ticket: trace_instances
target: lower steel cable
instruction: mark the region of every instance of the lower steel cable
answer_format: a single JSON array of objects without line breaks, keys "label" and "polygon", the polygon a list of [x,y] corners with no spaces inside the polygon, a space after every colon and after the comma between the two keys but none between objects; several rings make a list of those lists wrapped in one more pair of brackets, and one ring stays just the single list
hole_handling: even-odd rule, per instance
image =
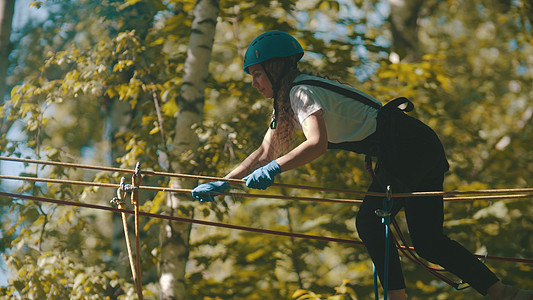
[{"label": "lower steel cable", "polygon": [[[305,234],[272,230],[230,224],[186,218],[167,215],[144,212],[140,211],[139,215],[150,218],[155,218],[188,223],[225,228],[258,233],[291,237],[315,240],[327,242],[332,242],[356,245],[364,245],[361,241],[330,237]],[[93,204],[70,201],[53,199],[48,198],[25,195],[2,192],[0,192],[0,196],[18,199],[24,199],[55,204],[64,205],[87,208],[120,213],[134,214],[134,210],[129,210]],[[486,260],[495,260],[522,263],[533,264],[533,259],[506,257],[490,256],[486,256]],[[413,247],[400,246],[401,248],[410,251],[415,251]],[[485,255],[475,255],[480,258],[485,258]]]}]

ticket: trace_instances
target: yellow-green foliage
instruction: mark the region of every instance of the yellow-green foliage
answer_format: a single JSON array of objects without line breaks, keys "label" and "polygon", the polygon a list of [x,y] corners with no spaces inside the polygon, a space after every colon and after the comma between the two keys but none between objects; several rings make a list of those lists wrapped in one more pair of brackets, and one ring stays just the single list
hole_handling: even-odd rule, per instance
[{"label": "yellow-green foliage", "polygon": [[[421,60],[392,62],[389,19],[373,22],[386,1],[349,1],[299,0],[255,1],[221,0],[207,86],[203,103],[203,122],[193,127],[200,140],[198,149],[172,155],[173,143],[179,142],[180,132],[175,132],[176,116],[181,109],[190,109],[180,96],[191,25],[195,0],[91,1],[33,2],[42,9],[50,9],[47,23],[27,29],[16,42],[8,82],[12,90],[0,111],[2,117],[0,147],[2,154],[130,168],[139,160],[146,169],[169,172],[169,161],[183,161],[193,174],[222,176],[259,146],[268,125],[273,104],[251,88],[251,79],[242,72],[242,56],[249,42],[264,30],[279,29],[295,34],[307,51],[301,65],[308,71],[328,75],[372,94],[382,102],[398,96],[407,96],[415,103],[414,115],[432,127],[441,137],[452,168],[446,179],[446,190],[531,187],[533,168],[532,114],[533,52],[531,5],[528,1],[514,1],[509,5],[484,1],[428,1],[417,23]],[[344,245],[199,226],[193,227],[187,272],[187,299],[371,299],[373,292],[372,265],[364,247]],[[10,271],[9,286],[1,288],[0,294],[28,298],[124,298],[135,293],[126,259],[110,249],[124,243],[121,233],[113,235],[111,214],[11,199],[1,198],[1,249]],[[195,211],[195,217],[241,225],[353,239],[357,239],[354,222],[357,206],[230,197],[219,197],[216,203],[184,203],[177,211]],[[533,213],[530,199],[446,204],[445,231],[475,252],[488,255],[533,258]],[[331,151],[313,163],[280,175],[281,182],[365,191],[369,181],[361,157],[352,153]],[[454,292],[420,268],[405,261],[404,268],[410,299],[481,299],[474,291]],[[160,221],[143,219],[141,242],[145,295],[157,292]],[[48,197],[105,204],[113,197],[114,190],[25,183],[16,192]],[[25,175],[117,183],[122,174],[85,172],[68,168],[42,168],[31,165],[24,170]],[[533,283],[530,265],[490,261],[486,262],[505,282],[530,287]],[[143,211],[162,212],[166,194],[142,193]],[[318,197],[349,197],[354,196],[285,189],[270,190],[279,194]],[[168,186],[168,178],[145,178],[142,184]],[[356,80],[355,70],[370,70],[365,81]]]}]

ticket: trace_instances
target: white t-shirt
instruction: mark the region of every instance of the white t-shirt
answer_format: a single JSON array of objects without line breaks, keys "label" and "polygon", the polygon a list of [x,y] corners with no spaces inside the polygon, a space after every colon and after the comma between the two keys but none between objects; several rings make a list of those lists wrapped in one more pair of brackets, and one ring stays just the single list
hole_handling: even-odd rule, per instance
[{"label": "white t-shirt", "polygon": [[[310,85],[295,85],[290,92],[290,99],[292,108],[300,124],[310,115],[322,109],[326,127],[329,142],[333,143],[337,143],[353,141],[361,141],[376,131],[377,120],[376,122],[378,110],[356,100],[339,94],[324,88]],[[324,81],[353,91],[377,103],[381,106],[380,102],[371,96],[363,92],[349,86],[343,85],[337,82],[305,74],[301,74],[293,82],[297,82],[310,79]]]}]

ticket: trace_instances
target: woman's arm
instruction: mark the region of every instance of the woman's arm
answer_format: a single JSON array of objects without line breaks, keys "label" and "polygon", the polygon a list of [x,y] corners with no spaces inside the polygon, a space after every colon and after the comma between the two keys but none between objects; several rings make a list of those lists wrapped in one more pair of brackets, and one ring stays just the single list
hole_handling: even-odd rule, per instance
[{"label": "woman's arm", "polygon": [[[302,124],[302,127],[306,140],[298,146],[285,155],[280,157],[276,160],[282,171],[287,171],[308,163],[317,158],[326,152],[328,143],[326,128],[322,110],[319,110],[306,118]],[[273,158],[273,148],[271,144],[272,132],[270,128],[265,135],[265,137],[260,147],[246,158],[246,159],[224,178],[236,178],[240,179],[248,175],[258,168],[270,162]]]},{"label": "woman's arm", "polygon": [[257,168],[262,166],[270,162],[273,158],[274,150],[271,144],[272,130],[269,128],[265,135],[263,141],[258,149],[251,154],[233,170],[225,176],[225,178],[234,179],[240,179],[248,175],[252,172]]},{"label": "woman's arm", "polygon": [[305,119],[302,124],[302,129],[305,136],[306,140],[287,154],[276,159],[276,161],[279,165],[282,171],[284,172],[303,165],[312,161],[322,155],[327,151],[328,141],[327,132],[322,110],[319,110]]}]

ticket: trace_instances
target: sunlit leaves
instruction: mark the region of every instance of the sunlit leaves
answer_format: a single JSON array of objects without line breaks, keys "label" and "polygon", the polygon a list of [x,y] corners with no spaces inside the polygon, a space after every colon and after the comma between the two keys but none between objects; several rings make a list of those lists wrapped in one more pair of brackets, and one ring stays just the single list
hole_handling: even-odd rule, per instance
[{"label": "sunlit leaves", "polygon": [[[390,61],[390,34],[384,18],[376,25],[372,19],[380,8],[373,2],[355,1],[360,10],[348,10],[350,1],[222,1],[207,85],[203,122],[193,128],[200,141],[198,148],[169,158],[178,112],[184,60],[187,54],[194,1],[80,1],[67,7],[45,25],[27,33],[27,38],[17,44],[17,63],[10,79],[15,86],[1,111],[8,127],[19,121],[26,140],[8,140],[4,132],[0,144],[4,152],[21,154],[18,145],[25,144],[44,159],[104,161],[110,149],[119,153],[117,165],[130,168],[138,161],[151,170],[167,169],[169,161],[180,161],[199,174],[222,176],[259,145],[267,128],[272,107],[271,100],[262,98],[242,71],[242,56],[251,39],[269,29],[283,29],[297,37],[307,52],[301,64],[305,70],[335,77],[384,101],[404,95],[416,103],[413,114],[434,128],[443,140],[452,168],[446,182],[449,189],[478,189],[502,187],[522,187],[531,183],[531,106],[532,50],[531,25],[517,1],[506,9],[479,1],[438,1],[418,20],[421,45],[425,54],[420,62]],[[200,298],[282,299],[308,297],[327,299],[369,297],[372,283],[371,264],[364,248],[195,226],[191,237],[190,262],[187,278],[189,296]],[[108,289],[133,294],[132,286],[114,272],[117,262],[109,261],[111,237],[101,230],[91,213],[2,198],[15,219],[3,218],[2,246],[16,252],[8,262],[17,271],[5,294],[19,293],[42,298],[51,295],[63,298],[105,296]],[[356,239],[354,222],[357,206],[316,204],[221,197],[213,204],[194,203],[196,217],[258,227]],[[532,228],[531,209],[525,201],[509,201],[502,204],[479,202],[446,205],[446,231],[473,250],[489,249],[492,254],[531,257],[531,240],[526,233]],[[282,182],[359,190],[364,190],[370,181],[358,154],[330,150],[326,155],[304,167],[280,175]],[[108,201],[110,195],[99,189],[71,189],[55,185],[27,184],[22,187],[21,192],[86,201]],[[434,298],[450,291],[411,264],[404,263],[411,293]],[[31,169],[31,176],[43,174],[57,179],[81,177],[106,182],[116,182],[120,174],[80,174],[68,169]],[[143,256],[147,267],[156,265],[159,251],[156,234],[143,238]],[[501,270],[509,270],[507,280],[528,284],[529,267],[490,264]],[[166,194],[147,195],[142,210],[159,213],[164,206]],[[299,196],[338,197],[334,194],[272,189],[272,192]],[[146,219],[142,230],[157,230],[160,222]],[[161,178],[148,179],[152,185],[168,186],[168,181]],[[121,125],[115,134],[107,131],[113,122]],[[189,204],[178,209],[190,212]],[[118,106],[113,116],[107,114]]]},{"label": "sunlit leaves", "polygon": [[442,55],[424,55],[422,62],[412,63],[404,63],[388,64],[384,62],[381,64],[381,68],[377,70],[376,77],[380,83],[377,87],[378,97],[384,96],[390,99],[400,96],[404,96],[417,102],[436,92],[446,93],[451,92],[451,85],[453,80],[446,72],[443,66],[443,59]]},{"label": "sunlit leaves", "polygon": [[27,297],[42,298],[50,297],[67,298],[103,299],[110,295],[109,291],[123,282],[115,271],[105,271],[103,265],[89,267],[74,258],[79,258],[78,254],[70,252],[60,253],[56,251],[49,251],[43,253],[37,260],[33,260],[29,255],[25,258],[16,258],[12,257],[10,263],[19,265],[19,270],[12,280],[13,286],[3,289],[3,295],[7,296],[26,295]]}]

